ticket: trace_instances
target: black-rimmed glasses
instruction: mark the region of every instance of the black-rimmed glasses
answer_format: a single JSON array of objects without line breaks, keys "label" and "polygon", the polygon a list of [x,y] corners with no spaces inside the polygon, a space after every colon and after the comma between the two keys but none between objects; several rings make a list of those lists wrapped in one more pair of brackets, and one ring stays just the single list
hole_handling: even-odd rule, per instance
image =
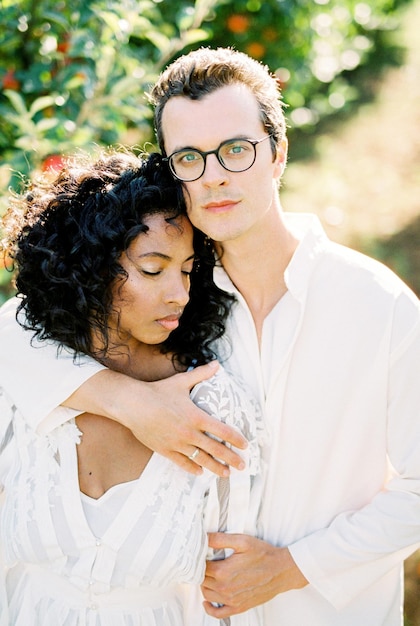
[{"label": "black-rimmed glasses", "polygon": [[191,182],[200,178],[204,173],[206,165],[206,159],[208,155],[215,154],[219,162],[227,171],[234,172],[242,172],[251,168],[256,159],[256,145],[268,139],[272,135],[267,135],[261,139],[256,140],[237,138],[230,139],[223,142],[216,149],[204,152],[194,148],[187,147],[176,151],[164,159],[168,162],[173,175],[178,179],[184,182]]}]

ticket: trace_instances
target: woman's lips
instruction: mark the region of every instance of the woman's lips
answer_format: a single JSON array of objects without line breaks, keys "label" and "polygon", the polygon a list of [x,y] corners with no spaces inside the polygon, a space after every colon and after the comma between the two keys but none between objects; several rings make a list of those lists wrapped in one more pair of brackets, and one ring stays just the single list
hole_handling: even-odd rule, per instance
[{"label": "woman's lips", "polygon": [[170,315],[163,318],[158,319],[157,322],[158,323],[166,330],[171,331],[175,330],[179,325],[179,315]]}]

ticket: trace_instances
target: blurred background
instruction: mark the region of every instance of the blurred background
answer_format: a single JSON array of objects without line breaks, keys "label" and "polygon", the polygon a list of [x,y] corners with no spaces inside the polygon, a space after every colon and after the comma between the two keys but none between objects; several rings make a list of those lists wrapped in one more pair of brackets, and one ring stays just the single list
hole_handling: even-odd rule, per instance
[{"label": "blurred background", "polygon": [[[289,127],[289,162],[283,182],[282,201],[285,210],[317,213],[331,238],[365,252],[391,266],[420,296],[420,17],[420,0],[176,0],[0,0],[0,214],[6,210],[8,194],[37,172],[58,171],[64,156],[80,148],[88,151],[98,145],[126,144],[138,147],[139,151],[156,149],[151,109],[144,95],[165,65],[178,55],[201,45],[232,46],[267,64],[276,75],[283,91]],[[406,626],[420,626],[420,559],[418,553],[408,561],[406,571]],[[0,258],[0,304],[13,294],[9,260]]]}]

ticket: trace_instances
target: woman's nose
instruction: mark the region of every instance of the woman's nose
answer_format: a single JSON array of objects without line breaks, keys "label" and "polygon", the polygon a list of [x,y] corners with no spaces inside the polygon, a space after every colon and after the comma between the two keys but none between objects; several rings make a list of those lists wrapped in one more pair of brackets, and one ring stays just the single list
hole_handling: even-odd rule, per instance
[{"label": "woman's nose", "polygon": [[190,280],[188,275],[184,274],[180,276],[172,279],[170,286],[167,292],[167,301],[176,303],[177,305],[184,306],[188,303],[189,299]]}]

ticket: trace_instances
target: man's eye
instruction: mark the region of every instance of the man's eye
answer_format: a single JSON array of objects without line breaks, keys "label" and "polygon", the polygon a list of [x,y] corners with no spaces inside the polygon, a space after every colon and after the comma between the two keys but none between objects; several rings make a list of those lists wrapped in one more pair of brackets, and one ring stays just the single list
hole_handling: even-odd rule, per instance
[{"label": "man's eye", "polygon": [[177,161],[178,162],[184,164],[190,164],[195,162],[200,159],[200,155],[197,153],[193,152],[189,152],[187,153],[183,153],[178,156]]},{"label": "man's eye", "polygon": [[224,148],[227,155],[234,156],[241,156],[245,154],[245,153],[249,151],[249,146],[247,143],[241,142],[234,142],[236,143],[226,144]]},{"label": "man's eye", "polygon": [[236,144],[231,146],[229,151],[234,154],[241,154],[245,149],[244,145]]}]

